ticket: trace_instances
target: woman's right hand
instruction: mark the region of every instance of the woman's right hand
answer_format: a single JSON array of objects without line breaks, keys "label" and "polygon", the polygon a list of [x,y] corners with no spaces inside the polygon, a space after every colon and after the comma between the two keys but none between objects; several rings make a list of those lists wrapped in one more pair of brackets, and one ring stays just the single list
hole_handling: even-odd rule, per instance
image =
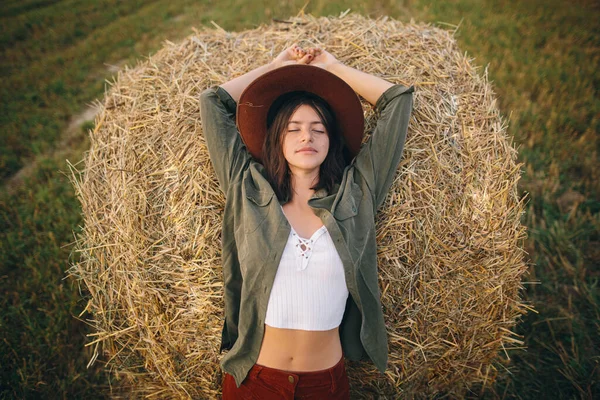
[{"label": "woman's right hand", "polygon": [[333,65],[337,64],[341,64],[341,62],[335,58],[332,54],[318,47],[316,47],[307,49],[307,54],[309,55],[310,65],[320,67],[328,71]]}]

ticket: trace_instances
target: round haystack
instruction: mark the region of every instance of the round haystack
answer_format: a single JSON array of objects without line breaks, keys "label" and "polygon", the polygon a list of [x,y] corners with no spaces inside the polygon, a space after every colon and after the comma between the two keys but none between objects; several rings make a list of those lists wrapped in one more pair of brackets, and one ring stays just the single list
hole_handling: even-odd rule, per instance
[{"label": "round haystack", "polygon": [[[526,268],[523,246],[525,231],[519,220],[524,208],[516,190],[521,171],[485,72],[482,76],[457,46],[453,33],[424,24],[404,24],[389,18],[371,19],[347,13],[334,18],[300,16],[240,33],[227,32],[220,28],[199,30],[180,43],[167,42],[162,50],[134,68],[121,71],[107,93],[81,168],[71,166],[71,179],[82,205],[84,224],[75,249],[82,256],[70,270],[90,294],[87,310],[94,329],[90,343],[96,349],[92,361],[100,357],[114,373],[127,396],[151,396],[155,398],[219,398],[221,383],[219,346],[223,317],[223,294],[220,235],[224,198],[216,180],[203,136],[199,110],[200,92],[266,63],[291,43],[322,46],[348,65],[398,83],[415,86],[414,109],[403,156],[395,182],[377,217],[380,286],[390,345],[387,374],[379,374],[370,362],[348,362],[353,398],[396,397],[429,397],[443,393],[457,398],[493,384],[506,350],[522,344],[511,330],[527,308],[520,300],[520,278]],[[371,106],[363,102],[368,132],[377,122]]]}]

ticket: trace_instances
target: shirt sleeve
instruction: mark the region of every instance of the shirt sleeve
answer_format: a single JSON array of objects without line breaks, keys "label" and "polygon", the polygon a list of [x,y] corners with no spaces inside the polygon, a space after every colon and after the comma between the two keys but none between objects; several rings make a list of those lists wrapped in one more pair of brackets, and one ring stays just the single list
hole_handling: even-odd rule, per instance
[{"label": "shirt sleeve", "polygon": [[354,166],[364,178],[374,198],[375,210],[379,207],[384,200],[392,183],[403,152],[409,121],[413,106],[413,86],[408,87],[397,84],[386,90],[375,103],[375,111],[379,116],[376,126],[371,136],[363,146],[353,161]]},{"label": "shirt sleeve", "polygon": [[217,178],[223,192],[227,193],[230,183],[235,181],[239,177],[251,158],[241,138],[235,122],[235,116],[237,107],[236,103],[227,91],[218,85],[204,91],[200,96],[200,111],[203,131],[212,164],[215,170]]}]

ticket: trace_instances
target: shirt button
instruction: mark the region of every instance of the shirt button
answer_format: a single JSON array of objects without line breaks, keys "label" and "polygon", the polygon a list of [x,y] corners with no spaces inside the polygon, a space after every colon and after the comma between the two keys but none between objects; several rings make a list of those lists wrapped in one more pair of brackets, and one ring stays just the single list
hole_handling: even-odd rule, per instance
[{"label": "shirt button", "polygon": [[288,378],[289,382],[293,384],[294,382],[294,377],[290,375],[289,377],[288,375]]}]

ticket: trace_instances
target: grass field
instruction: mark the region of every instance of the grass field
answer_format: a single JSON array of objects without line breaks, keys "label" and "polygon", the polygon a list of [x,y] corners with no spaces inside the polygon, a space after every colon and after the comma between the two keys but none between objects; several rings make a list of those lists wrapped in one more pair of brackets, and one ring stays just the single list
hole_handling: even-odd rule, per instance
[{"label": "grass field", "polygon": [[[176,41],[191,34],[191,27],[211,26],[211,19],[227,30],[250,29],[262,23],[296,14],[306,1],[280,1],[248,2],[228,0],[217,2],[183,0],[5,0],[0,6],[0,92],[1,102],[0,181],[0,398],[104,398],[111,378],[101,371],[101,363],[86,369],[90,354],[85,346],[88,329],[81,314],[85,304],[75,282],[65,279],[74,234],[82,223],[81,210],[66,175],[66,159],[77,162],[89,144],[86,131],[94,125],[91,117],[81,126],[73,122],[95,98],[102,98],[106,80],[115,74],[113,66],[132,65],[161,48],[163,40]],[[516,327],[528,349],[512,351],[508,372],[486,396],[531,399],[562,398],[600,398],[600,271],[600,173],[598,160],[600,116],[599,75],[596,71],[600,62],[600,3],[593,0],[557,1],[460,0],[446,1],[319,1],[308,2],[304,11],[316,15],[336,15],[347,9],[375,17],[384,14],[406,22],[411,20],[430,22],[449,30],[459,25],[456,36],[461,48],[474,58],[474,63],[488,69],[502,112],[510,118],[509,134],[514,137],[525,169],[519,190],[530,194],[524,221],[530,232],[525,246],[531,258],[530,274],[524,279],[526,300],[536,308]]]}]

